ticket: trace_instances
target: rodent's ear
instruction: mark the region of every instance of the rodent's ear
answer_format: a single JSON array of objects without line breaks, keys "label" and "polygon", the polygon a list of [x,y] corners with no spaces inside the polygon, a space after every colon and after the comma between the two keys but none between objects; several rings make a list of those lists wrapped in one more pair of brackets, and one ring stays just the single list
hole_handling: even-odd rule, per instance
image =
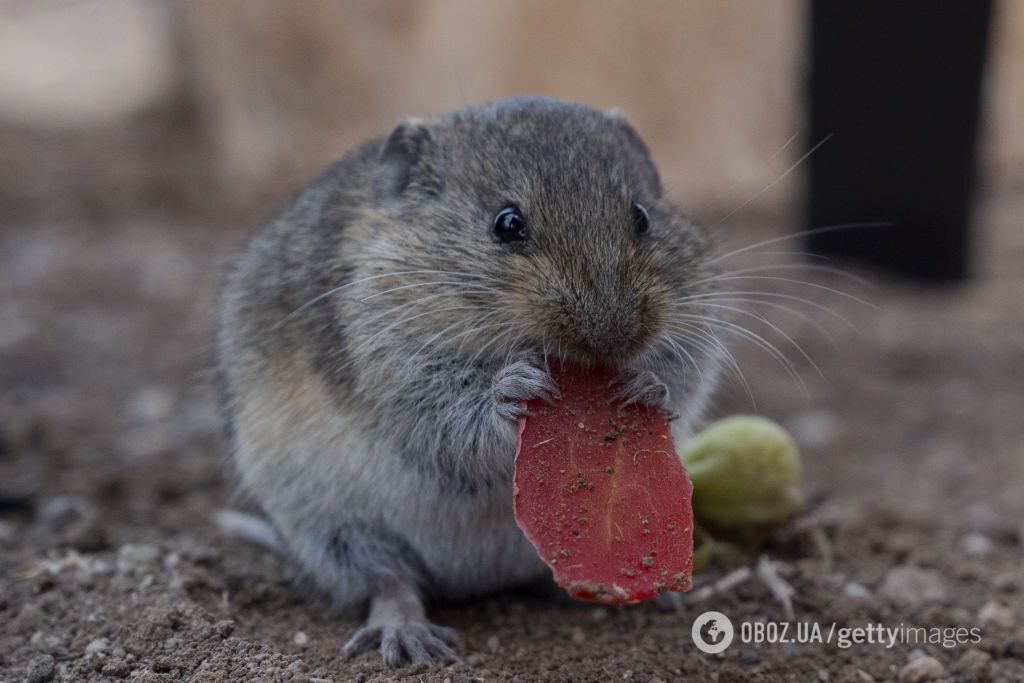
[{"label": "rodent's ear", "polygon": [[[612,107],[604,112],[605,116],[623,132],[629,143],[650,162],[650,153],[648,147],[629,121],[624,111],[618,107]],[[662,192],[660,178],[652,162],[648,171],[651,175],[650,181],[659,196]]]},{"label": "rodent's ear", "polygon": [[408,118],[399,123],[384,143],[374,177],[373,187],[376,203],[381,206],[393,205],[404,197],[414,193],[436,196],[440,194],[442,184],[440,175],[433,162],[432,153],[434,142],[426,121],[415,118]]},{"label": "rodent's ear", "polygon": [[604,112],[607,117],[618,122],[626,123],[628,126],[628,118],[625,113],[624,110],[616,106],[608,109]]}]

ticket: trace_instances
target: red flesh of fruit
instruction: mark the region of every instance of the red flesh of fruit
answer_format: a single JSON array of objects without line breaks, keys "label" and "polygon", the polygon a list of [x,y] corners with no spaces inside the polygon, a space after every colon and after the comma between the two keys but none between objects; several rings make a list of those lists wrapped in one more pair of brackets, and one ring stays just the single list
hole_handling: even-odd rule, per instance
[{"label": "red flesh of fruit", "polygon": [[692,486],[676,453],[668,421],[662,410],[641,405],[623,406],[613,399],[618,389],[613,371],[554,367],[551,372],[563,396],[551,405],[536,399],[527,403],[528,416],[520,418],[514,481],[514,504],[517,523],[554,573],[555,581],[577,599],[613,604],[634,603],[667,591],[687,591],[691,586],[693,543]]}]

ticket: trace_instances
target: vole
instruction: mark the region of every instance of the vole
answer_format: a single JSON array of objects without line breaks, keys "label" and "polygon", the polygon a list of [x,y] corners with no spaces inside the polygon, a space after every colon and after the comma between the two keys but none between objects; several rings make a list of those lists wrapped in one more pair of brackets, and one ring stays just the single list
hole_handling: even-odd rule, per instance
[{"label": "vole", "polygon": [[720,358],[699,318],[714,275],[707,238],[666,197],[645,144],[622,115],[546,98],[505,99],[434,118],[404,120],[388,135],[353,150],[307,186],[249,241],[230,267],[222,297],[217,349],[224,410],[239,482],[275,527],[285,555],[341,609],[369,609],[368,621],[342,648],[346,655],[378,647],[387,665],[455,660],[456,632],[426,620],[425,600],[464,599],[542,579],[550,573],[514,522],[511,484],[521,401],[558,396],[547,370],[552,362],[599,363],[620,370],[626,400],[659,405],[677,416],[672,429],[682,439],[712,389]]}]

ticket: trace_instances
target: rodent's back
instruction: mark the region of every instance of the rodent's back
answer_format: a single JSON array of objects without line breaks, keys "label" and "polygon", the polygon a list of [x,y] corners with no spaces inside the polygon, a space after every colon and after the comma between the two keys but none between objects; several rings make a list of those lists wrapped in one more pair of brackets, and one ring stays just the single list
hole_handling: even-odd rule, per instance
[{"label": "rodent's back", "polygon": [[229,264],[222,290],[216,350],[223,393],[231,393],[230,386],[248,374],[258,375],[274,364],[315,363],[323,370],[342,365],[336,356],[325,356],[343,347],[344,332],[341,321],[334,319],[327,307],[309,304],[330,288],[348,281],[347,267],[338,254],[339,236],[364,211],[369,195],[370,172],[380,152],[382,140],[369,142],[332,165],[300,192],[252,236]]}]

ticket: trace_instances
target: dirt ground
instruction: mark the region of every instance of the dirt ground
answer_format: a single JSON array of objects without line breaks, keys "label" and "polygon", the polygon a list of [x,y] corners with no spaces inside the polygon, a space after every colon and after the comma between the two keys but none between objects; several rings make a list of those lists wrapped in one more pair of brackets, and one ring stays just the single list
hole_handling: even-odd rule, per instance
[{"label": "dirt ground", "polygon": [[[343,662],[338,649],[359,621],[328,614],[323,604],[296,593],[281,562],[267,551],[220,535],[211,518],[218,507],[235,505],[209,378],[209,341],[221,264],[244,236],[244,227],[139,210],[130,217],[19,218],[0,231],[0,582],[0,680],[266,681],[365,680],[671,680],[864,681],[901,680],[1024,681],[1024,418],[1024,191],[989,191],[981,201],[977,279],[963,287],[927,290],[870,276],[871,286],[814,270],[796,274],[819,286],[797,285],[780,280],[749,280],[742,286],[808,297],[803,318],[770,308],[763,311],[804,348],[825,376],[776,335],[806,386],[806,396],[778,363],[753,347],[735,346],[758,411],[793,431],[804,455],[807,510],[758,547],[792,587],[795,620],[841,626],[979,627],[981,642],[961,644],[757,644],[740,642],[740,621],[785,621],[785,608],[762,582],[752,579],[668,614],[647,605],[619,608],[564,604],[525,591],[432,610],[435,621],[458,628],[466,641],[459,664],[386,671],[375,652]],[[694,617],[709,608],[726,613],[737,627],[736,641],[720,656],[700,653],[689,636]],[[786,230],[787,219],[748,216],[720,229],[740,246]],[[722,389],[712,416],[755,411],[745,390],[736,382]],[[748,254],[731,264],[763,264],[779,256]],[[871,301],[876,309],[820,288],[837,288]],[[707,586],[731,570],[723,567],[697,577]],[[792,271],[767,271],[762,275],[791,277]]]}]

